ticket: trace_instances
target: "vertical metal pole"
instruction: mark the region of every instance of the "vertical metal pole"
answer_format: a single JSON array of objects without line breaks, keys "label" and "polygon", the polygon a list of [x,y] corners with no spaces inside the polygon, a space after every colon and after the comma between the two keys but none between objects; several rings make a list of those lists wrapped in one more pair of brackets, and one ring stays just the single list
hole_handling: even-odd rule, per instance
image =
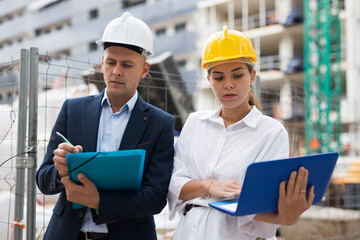
[{"label": "vertical metal pole", "polygon": [[261,62],[262,64],[261,55],[261,50],[260,39],[259,37],[255,37],[253,40],[253,43],[257,57],[258,57],[258,61],[256,62],[255,62],[254,66],[257,73],[260,73],[261,69]]},{"label": "vertical metal pole", "polygon": [[248,30],[249,24],[248,7],[249,7],[248,0],[242,0],[242,31]]},{"label": "vertical metal pole", "polygon": [[[210,19],[210,25],[211,31],[212,33],[217,31],[218,30],[217,28],[217,24],[218,26],[216,19],[216,5],[212,5],[211,7],[210,5],[210,11],[209,15]],[[221,27],[222,29],[222,26]]]},{"label": "vertical metal pole", "polygon": [[28,146],[30,147],[30,151],[28,153],[28,159],[27,163],[28,173],[27,196],[27,232],[26,239],[36,239],[36,190],[35,181],[37,154],[37,131],[38,101],[38,67],[39,59],[38,48],[30,48],[30,76],[29,99],[29,118],[28,141]]},{"label": "vertical metal pole", "polygon": [[266,26],[266,7],[265,0],[259,0],[259,26],[262,27]]},{"label": "vertical metal pole", "polygon": [[228,5],[228,28],[231,29],[235,29],[235,7],[234,7],[235,5],[234,0],[229,0]]},{"label": "vertical metal pole", "polygon": [[359,79],[360,75],[360,61],[358,58],[358,54],[360,51],[360,47],[356,39],[360,36],[360,23],[357,16],[359,16],[360,12],[360,5],[358,0],[347,0],[345,3],[345,9],[347,18],[345,23],[346,35],[346,41],[341,44],[346,45],[346,60],[346,95],[350,105],[349,111],[347,114],[348,118],[350,115],[349,122],[353,122],[353,129],[348,131],[356,134],[351,142],[351,148],[360,153],[360,130],[357,126],[360,119],[357,113],[358,109],[360,109],[360,94],[358,94],[360,87]]},{"label": "vertical metal pole", "polygon": [[[19,221],[23,221],[24,194],[25,156],[26,156],[25,151],[26,130],[27,114],[28,85],[29,83],[29,50],[25,49],[21,49],[20,72],[20,80],[19,99],[18,122],[17,145],[16,171],[15,208],[15,212],[14,217]],[[21,228],[14,226],[14,240],[22,240],[23,233]]]}]

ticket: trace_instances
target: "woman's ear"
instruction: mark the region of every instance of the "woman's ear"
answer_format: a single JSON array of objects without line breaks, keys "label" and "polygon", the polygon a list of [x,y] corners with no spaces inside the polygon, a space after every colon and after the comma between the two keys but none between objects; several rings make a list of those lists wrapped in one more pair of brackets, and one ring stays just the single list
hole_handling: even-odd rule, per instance
[{"label": "woman's ear", "polygon": [[255,80],[256,72],[256,71],[257,70],[253,69],[251,74],[251,78],[250,83],[252,86]]},{"label": "woman's ear", "polygon": [[208,71],[207,69],[207,78],[210,84],[210,80],[211,70],[210,68]]}]

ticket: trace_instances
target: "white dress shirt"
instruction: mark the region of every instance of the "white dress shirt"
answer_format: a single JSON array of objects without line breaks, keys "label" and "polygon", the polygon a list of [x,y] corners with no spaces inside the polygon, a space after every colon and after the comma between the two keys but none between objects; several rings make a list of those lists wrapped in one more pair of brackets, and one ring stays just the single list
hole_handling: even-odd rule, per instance
[{"label": "white dress shirt", "polygon": [[[191,180],[213,179],[218,180],[235,180],[241,184],[243,183],[245,172],[250,163],[285,158],[289,157],[289,143],[287,131],[282,124],[270,117],[264,115],[253,105],[252,110],[240,121],[226,128],[220,114],[220,108],[214,111],[202,111],[190,114],[183,128],[175,147],[174,168],[169,188],[168,196],[170,213],[170,221],[178,211],[182,216],[174,234],[174,240],[224,239],[229,240],[235,239],[248,240],[253,240],[257,237],[275,239],[275,231],[280,226],[259,221],[253,219],[255,215],[236,217],[223,213],[208,206],[209,202],[219,200],[207,196],[194,199],[184,202],[178,198],[184,184]],[[184,206],[190,203],[204,206],[191,209],[186,216],[182,215]]]},{"label": "white dress shirt", "polygon": [[[136,92],[132,98],[117,112],[113,113],[109,99],[105,88],[104,96],[101,103],[101,114],[99,124],[97,144],[97,152],[116,151],[119,149],[122,138],[131,114],[136,102],[138,98],[138,92]],[[108,233],[107,224],[102,224],[96,225],[92,218],[91,212],[89,208],[87,208],[81,229],[82,232],[91,232]]]}]

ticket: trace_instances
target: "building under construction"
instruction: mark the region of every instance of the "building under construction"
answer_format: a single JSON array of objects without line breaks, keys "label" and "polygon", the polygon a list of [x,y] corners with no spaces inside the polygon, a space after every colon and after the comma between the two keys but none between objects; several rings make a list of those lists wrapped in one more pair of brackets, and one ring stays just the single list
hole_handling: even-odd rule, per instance
[{"label": "building under construction", "polygon": [[[360,59],[360,48],[357,42],[360,35],[360,2],[356,0],[150,0],[89,0],[85,1],[71,0],[0,0],[0,103],[11,105],[18,94],[18,61],[21,48],[39,47],[40,53],[39,75],[41,91],[55,89],[60,78],[67,84],[62,87],[94,83],[98,91],[104,88],[99,67],[102,51],[93,41],[100,39],[104,28],[109,21],[127,11],[146,22],[153,31],[155,56],[151,61],[152,66],[151,73],[139,86],[139,93],[147,101],[177,116],[176,130],[180,132],[187,115],[192,111],[217,108],[218,104],[206,79],[206,73],[200,66],[203,43],[208,36],[221,30],[224,25],[243,32],[251,39],[259,60],[254,65],[257,75],[254,90],[261,101],[263,112],[281,121],[287,129],[290,137],[290,152],[292,156],[331,151],[338,151],[341,155],[326,195],[327,199],[316,208],[305,215],[298,225],[292,228],[282,228],[283,235],[290,239],[360,239],[360,207],[360,93]],[[160,225],[159,232],[165,233],[172,230]],[[9,181],[0,175],[0,184]]]}]

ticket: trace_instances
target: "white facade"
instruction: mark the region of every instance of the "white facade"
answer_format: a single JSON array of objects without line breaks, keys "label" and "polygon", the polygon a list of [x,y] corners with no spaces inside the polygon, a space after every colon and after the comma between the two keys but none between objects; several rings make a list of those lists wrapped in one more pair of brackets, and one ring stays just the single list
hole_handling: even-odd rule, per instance
[{"label": "white facade", "polygon": [[[148,24],[153,32],[155,41],[154,46],[155,56],[170,50],[174,55],[175,61],[180,62],[189,90],[193,91],[197,87],[190,83],[194,80],[196,71],[191,66],[192,53],[196,50],[196,35],[192,26],[192,17],[196,11],[196,0],[164,0],[160,1],[148,0],[104,0],[100,1],[90,0],[0,0],[0,73],[5,71],[11,62],[20,58],[20,48],[38,47],[40,54],[66,57],[80,61],[87,61],[94,64],[100,64],[102,51],[93,41],[100,39],[106,26],[112,19],[121,16],[123,12],[128,11]],[[158,35],[158,29],[166,26],[166,35]],[[190,65],[186,66],[189,61]]]},{"label": "white facade", "polygon": [[[221,30],[223,25],[227,25],[229,29],[241,30],[251,39],[258,56],[255,68],[260,78],[260,87],[264,113],[285,121],[285,123],[303,130],[304,107],[304,74],[302,70],[304,45],[304,25],[301,21],[290,23],[290,15],[301,18],[303,14],[303,1],[287,0],[126,0],[16,0],[0,0],[0,71],[4,72],[7,66],[3,64],[19,58],[20,48],[38,47],[41,54],[46,54],[68,56],[73,59],[99,63],[102,52],[93,42],[101,37],[106,24],[112,19],[121,15],[126,10],[148,23],[155,37],[154,49],[156,56],[167,51],[172,52],[180,70],[184,77],[188,91],[194,95],[196,110],[214,108],[217,104],[206,78],[206,72],[199,67],[204,40],[213,33]],[[341,117],[344,124],[344,139],[359,153],[359,141],[360,95],[356,93],[360,87],[359,79],[360,71],[360,47],[356,44],[360,33],[360,3],[356,0],[344,0],[340,15],[342,23],[342,50],[343,96]]]}]

